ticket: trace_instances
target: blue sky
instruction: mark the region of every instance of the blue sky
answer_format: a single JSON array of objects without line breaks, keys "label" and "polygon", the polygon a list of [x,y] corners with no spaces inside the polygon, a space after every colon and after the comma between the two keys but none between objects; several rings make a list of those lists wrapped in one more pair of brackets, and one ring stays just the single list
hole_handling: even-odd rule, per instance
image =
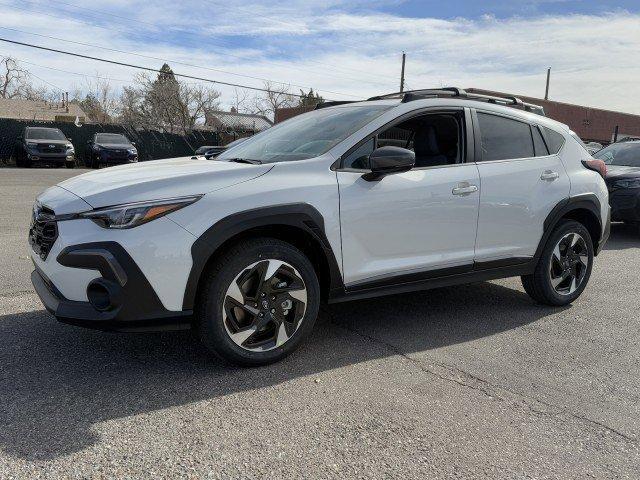
[{"label": "blue sky", "polygon": [[[77,0],[1,0],[0,36],[156,68],[165,60],[178,72],[229,82],[262,87],[264,80],[293,89],[313,87],[330,99],[361,98],[397,89],[401,51],[407,51],[407,84],[411,89],[444,85],[473,86],[535,96],[543,95],[546,67],[553,67],[551,97],[563,101],[640,113],[640,65],[634,60],[640,50],[640,1],[585,1],[541,0],[537,1],[331,0],[323,2],[300,0],[277,2],[262,0],[198,0],[168,1],[116,0],[95,5]],[[96,78],[109,78],[116,91],[133,81],[136,71],[0,43],[0,54],[16,57],[43,82],[63,90],[87,89]],[[237,91],[219,84],[222,104],[228,107]]]},{"label": "blue sky", "polygon": [[556,0],[527,1],[523,0],[502,0],[476,1],[470,0],[445,2],[436,0],[412,0],[404,2],[384,2],[388,5],[381,5],[377,8],[388,13],[394,13],[405,16],[433,17],[447,19],[458,17],[475,18],[485,15],[490,15],[500,18],[508,18],[515,15],[522,16],[574,14],[600,14],[621,9],[633,12],[640,10],[640,2],[631,0],[623,1]]}]

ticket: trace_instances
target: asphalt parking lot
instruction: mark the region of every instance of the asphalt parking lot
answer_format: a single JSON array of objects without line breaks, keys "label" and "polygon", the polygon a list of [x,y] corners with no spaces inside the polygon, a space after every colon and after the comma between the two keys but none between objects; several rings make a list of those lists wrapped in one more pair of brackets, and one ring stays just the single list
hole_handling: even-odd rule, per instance
[{"label": "asphalt parking lot", "polygon": [[44,310],[32,290],[26,236],[32,201],[40,190],[80,171],[0,169],[0,425],[0,478],[230,478],[267,476],[273,478],[417,478],[638,478],[640,474],[640,315],[640,234],[627,226],[614,225],[610,242],[597,260],[591,281],[583,296],[571,308],[555,309],[534,305],[522,290],[519,278],[324,307],[311,340],[299,351],[279,364],[257,369],[231,368],[210,357],[188,332],[153,334],[107,334],[59,324]]}]

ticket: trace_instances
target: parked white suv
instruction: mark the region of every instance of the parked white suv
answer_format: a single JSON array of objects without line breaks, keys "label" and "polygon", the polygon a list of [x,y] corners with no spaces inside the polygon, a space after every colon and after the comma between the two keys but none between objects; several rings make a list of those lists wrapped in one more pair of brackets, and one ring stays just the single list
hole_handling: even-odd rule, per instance
[{"label": "parked white suv", "polygon": [[517,99],[487,99],[455,89],[421,92],[321,108],[275,126],[218,156],[216,160],[171,159],[116,167],[77,176],[45,191],[36,201],[30,233],[34,264],[33,283],[46,308],[63,322],[109,330],[195,328],[206,346],[226,360],[245,365],[258,365],[278,360],[294,350],[312,329],[322,297],[335,302],[521,275],[525,290],[536,302],[560,306],[574,301],[585,289],[594,259],[608,237],[609,209],[602,161],[592,159],[568,127],[518,107]]}]

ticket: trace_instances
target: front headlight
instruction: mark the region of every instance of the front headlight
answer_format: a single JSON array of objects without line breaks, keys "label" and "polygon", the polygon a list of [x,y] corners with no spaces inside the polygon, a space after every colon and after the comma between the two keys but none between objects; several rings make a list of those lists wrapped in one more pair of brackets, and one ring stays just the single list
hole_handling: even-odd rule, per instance
[{"label": "front headlight", "polygon": [[633,179],[624,179],[618,180],[614,183],[614,187],[617,188],[622,188],[626,189],[633,188],[640,188],[640,178],[635,178]]},{"label": "front headlight", "polygon": [[202,198],[200,196],[194,196],[154,201],[133,203],[98,209],[80,214],[79,217],[90,219],[103,228],[116,229],[129,229],[144,224],[187,206]]},{"label": "front headlight", "polygon": [[71,144],[66,144],[65,146],[67,150],[74,150],[74,146]]}]

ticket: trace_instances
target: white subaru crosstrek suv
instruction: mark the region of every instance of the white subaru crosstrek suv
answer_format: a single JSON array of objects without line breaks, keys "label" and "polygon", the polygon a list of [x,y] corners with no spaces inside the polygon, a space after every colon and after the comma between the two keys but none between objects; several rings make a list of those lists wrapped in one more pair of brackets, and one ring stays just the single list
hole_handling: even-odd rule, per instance
[{"label": "white subaru crosstrek suv", "polygon": [[517,99],[483,97],[455,89],[417,91],[354,103],[327,105],[277,125],[224,152],[214,160],[179,158],[115,167],[74,177],[46,190],[36,200],[29,237],[35,269],[31,279],[46,308],[62,322],[106,330],[128,330],[194,328],[208,348],[228,361],[244,365],[266,364],[290,354],[311,331],[322,299],[337,302],[521,275],[524,289],[537,303],[565,306],[585,290],[594,260],[609,235],[609,210],[604,163],[590,157],[580,140],[565,125],[533,113]]}]

